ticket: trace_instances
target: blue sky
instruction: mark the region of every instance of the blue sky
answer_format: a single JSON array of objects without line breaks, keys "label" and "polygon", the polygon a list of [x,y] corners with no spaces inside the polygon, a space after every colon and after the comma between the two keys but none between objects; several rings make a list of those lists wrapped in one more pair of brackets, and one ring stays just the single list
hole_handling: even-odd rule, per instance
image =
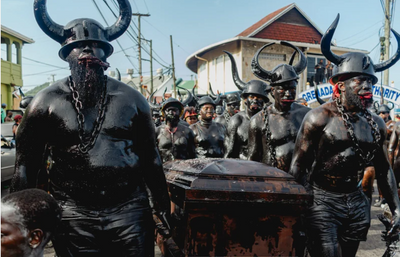
[{"label": "blue sky", "polygon": [[[198,50],[209,45],[235,36],[270,13],[292,3],[292,0],[144,0],[130,0],[133,12],[150,13],[151,17],[141,17],[142,34],[144,38],[153,40],[154,57],[162,64],[168,67],[171,63],[171,55],[170,34],[174,42],[174,58],[176,69],[176,77],[188,80],[193,74],[185,65],[185,61],[188,56]],[[375,64],[379,62],[379,46],[375,47],[379,41],[379,35],[383,36],[384,18],[380,0],[317,0],[299,0],[295,2],[323,32],[327,29],[339,12],[341,16],[339,25],[334,37],[339,46],[361,49],[371,51],[370,55]],[[60,45],[42,32],[35,20],[33,13],[33,0],[1,0],[1,24],[6,26],[34,40],[34,44],[25,45],[23,49],[23,77],[25,88],[30,89],[51,79],[50,74],[54,74],[57,80],[69,75],[68,64],[58,57]],[[48,13],[54,21],[63,25],[76,18],[88,17],[95,19],[105,26],[107,26],[97,10],[93,0],[47,0]],[[118,39],[120,44],[130,58],[125,56],[117,42],[113,41],[114,53],[108,60],[113,71],[117,67],[125,77],[127,68],[133,68],[137,76],[138,60],[137,44],[126,33]],[[115,19],[105,2],[116,12],[116,8],[113,0],[95,0],[101,11],[109,24],[115,23]],[[390,69],[390,81],[395,81],[396,87],[400,89],[400,61]],[[400,33],[400,13],[395,12],[392,27]],[[143,74],[148,76],[150,68],[149,62],[143,61]],[[137,17],[133,17],[133,22],[132,26],[137,34]],[[392,41],[391,54],[397,47],[397,42]],[[158,63],[153,62],[153,70],[163,67]],[[149,59],[148,53],[143,53],[142,58]],[[26,58],[42,62],[53,66],[41,64]],[[395,9],[400,10],[397,3]],[[379,79],[382,75],[376,74]],[[150,48],[144,43],[145,48]],[[2,46],[2,57],[4,52]]]}]

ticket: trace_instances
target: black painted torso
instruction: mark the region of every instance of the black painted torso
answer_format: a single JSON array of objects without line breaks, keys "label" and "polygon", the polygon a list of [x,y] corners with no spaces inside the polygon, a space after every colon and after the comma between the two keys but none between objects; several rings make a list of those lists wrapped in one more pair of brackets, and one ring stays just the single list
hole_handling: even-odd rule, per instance
[{"label": "black painted torso", "polygon": [[225,129],[222,125],[213,121],[211,123],[209,126],[203,125],[201,120],[200,121],[190,126],[194,133],[195,137],[196,152],[198,158],[215,157],[224,157],[224,149]]}]

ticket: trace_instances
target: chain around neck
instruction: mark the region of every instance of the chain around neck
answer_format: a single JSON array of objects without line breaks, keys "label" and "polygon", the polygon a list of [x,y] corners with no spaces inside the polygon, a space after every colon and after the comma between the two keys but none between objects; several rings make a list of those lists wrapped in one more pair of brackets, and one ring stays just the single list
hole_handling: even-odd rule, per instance
[{"label": "chain around neck", "polygon": [[276,152],[275,146],[272,143],[271,137],[272,135],[269,124],[269,116],[268,107],[266,104],[262,110],[264,114],[264,125],[262,129],[262,132],[265,136],[270,158],[270,162],[273,167],[277,167]]},{"label": "chain around neck", "polygon": [[78,129],[78,133],[80,141],[78,146],[79,150],[83,153],[87,153],[94,145],[99,134],[103,123],[105,118],[105,113],[107,102],[107,76],[105,76],[105,81],[102,94],[100,99],[100,103],[97,117],[94,123],[92,132],[88,135],[85,135],[84,126],[85,118],[82,112],[83,106],[82,102],[79,98],[79,94],[77,90],[74,82],[70,75],[68,84],[72,94],[72,102],[77,112]]},{"label": "chain around neck", "polygon": [[366,119],[371,128],[371,134],[372,134],[375,146],[373,150],[368,152],[366,155],[361,148],[358,140],[356,136],[355,137],[354,127],[350,120],[349,114],[345,111],[340,99],[338,97],[334,99],[336,104],[338,112],[339,112],[343,120],[345,126],[350,137],[352,141],[354,150],[360,157],[362,159],[365,166],[363,168],[367,167],[372,165],[372,161],[374,157],[375,152],[380,148],[379,143],[381,136],[378,125],[376,123],[373,119],[370,113],[366,109],[362,113]]}]

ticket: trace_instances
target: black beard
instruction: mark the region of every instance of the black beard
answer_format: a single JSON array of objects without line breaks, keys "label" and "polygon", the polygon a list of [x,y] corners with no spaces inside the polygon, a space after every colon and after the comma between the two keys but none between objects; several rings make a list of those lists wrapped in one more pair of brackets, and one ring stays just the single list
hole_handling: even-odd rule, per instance
[{"label": "black beard", "polygon": [[87,106],[92,106],[99,102],[100,97],[104,89],[105,80],[104,71],[102,66],[98,64],[93,64],[89,65],[86,63],[79,64],[79,61],[75,58],[68,56],[66,60],[67,60],[70,66],[72,79],[79,94],[79,97],[83,104]]},{"label": "black beard", "polygon": [[166,121],[171,123],[175,123],[179,121],[179,116],[171,115],[166,115]]},{"label": "black beard", "polygon": [[360,110],[367,109],[370,107],[373,101],[373,98],[361,100],[359,96],[351,92],[351,88],[348,86],[346,86],[345,96],[347,101],[350,106],[354,106]]}]

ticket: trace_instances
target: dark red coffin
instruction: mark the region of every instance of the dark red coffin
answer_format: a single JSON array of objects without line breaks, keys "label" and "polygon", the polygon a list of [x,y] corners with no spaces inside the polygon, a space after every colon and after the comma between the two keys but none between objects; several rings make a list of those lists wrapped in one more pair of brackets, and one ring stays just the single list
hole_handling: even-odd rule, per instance
[{"label": "dark red coffin", "polygon": [[[300,217],[311,198],[303,186],[295,182],[293,177],[285,172],[261,163],[236,159],[211,159],[178,160],[166,163],[164,167],[172,203],[173,229],[173,240],[185,256],[301,256],[304,250],[305,240],[304,231],[300,222]],[[169,255],[164,250],[164,254]]]}]

